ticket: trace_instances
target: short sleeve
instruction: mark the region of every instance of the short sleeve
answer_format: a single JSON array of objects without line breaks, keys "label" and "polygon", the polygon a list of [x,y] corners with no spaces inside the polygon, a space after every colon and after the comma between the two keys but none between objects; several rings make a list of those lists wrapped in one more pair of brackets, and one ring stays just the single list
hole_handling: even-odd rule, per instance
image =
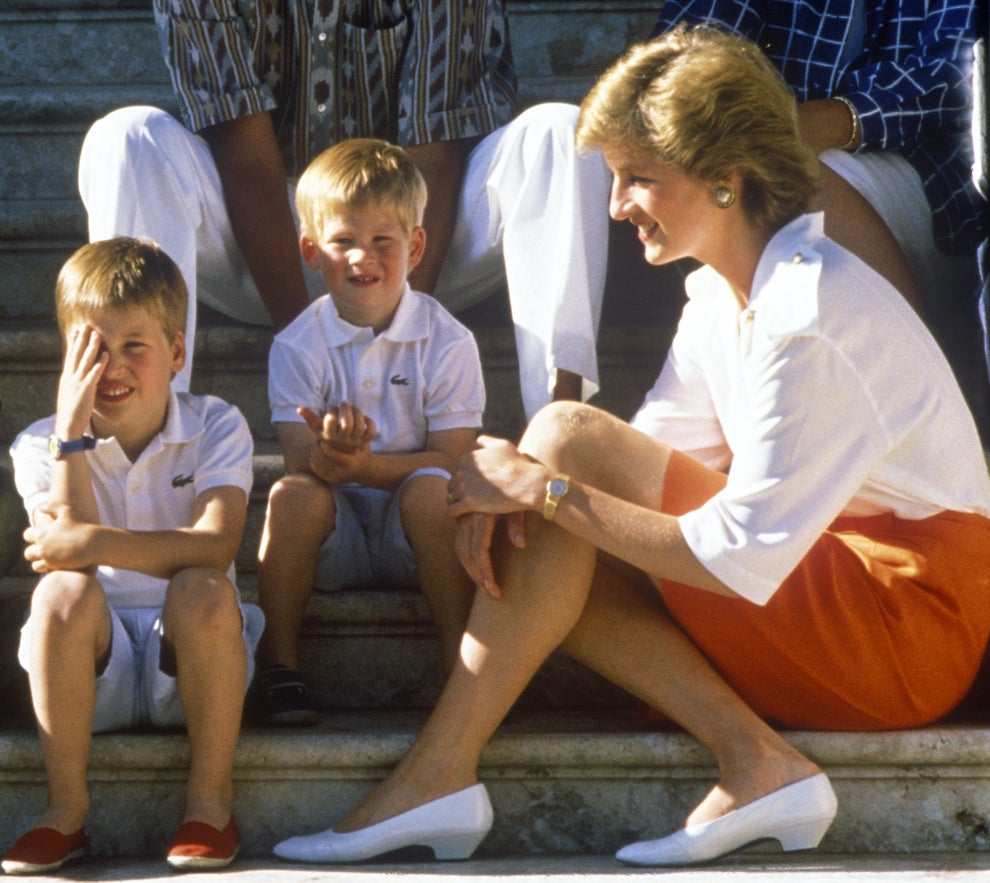
[{"label": "short sleeve", "polygon": [[192,131],[199,131],[211,125],[276,108],[276,102],[270,90],[255,72],[252,45],[247,25],[235,0],[154,0],[154,10],[162,50],[183,120]]},{"label": "short sleeve", "polygon": [[195,474],[195,490],[197,495],[212,488],[227,486],[239,487],[249,496],[253,482],[253,440],[246,420],[238,408],[219,399],[210,399],[204,419],[204,428],[199,445],[199,460]]},{"label": "short sleeve", "polygon": [[451,429],[481,427],[486,398],[480,358],[474,337],[469,333],[451,342],[430,365],[432,378],[429,395],[425,410],[428,431],[433,432]]}]

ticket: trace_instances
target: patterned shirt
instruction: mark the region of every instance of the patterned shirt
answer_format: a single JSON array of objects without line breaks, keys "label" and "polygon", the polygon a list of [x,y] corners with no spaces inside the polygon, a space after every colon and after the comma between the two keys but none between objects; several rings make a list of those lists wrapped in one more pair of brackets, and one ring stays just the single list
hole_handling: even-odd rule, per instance
[{"label": "patterned shirt", "polygon": [[972,109],[970,80],[977,21],[974,0],[719,0],[666,0],[653,34],[661,33],[680,21],[715,21],[763,46],[801,102],[843,95],[856,107],[862,126],[862,150],[899,150],[919,174],[931,208],[936,242],[950,252],[971,252],[987,232],[984,207],[972,183],[972,146],[969,132]]},{"label": "patterned shirt", "polygon": [[169,0],[153,0],[162,47],[184,121],[193,131],[253,113],[271,110],[290,174],[298,174],[312,157],[335,142],[350,137],[379,137],[406,146],[485,135],[510,119],[516,94],[516,80],[508,38],[508,22],[500,0]]}]

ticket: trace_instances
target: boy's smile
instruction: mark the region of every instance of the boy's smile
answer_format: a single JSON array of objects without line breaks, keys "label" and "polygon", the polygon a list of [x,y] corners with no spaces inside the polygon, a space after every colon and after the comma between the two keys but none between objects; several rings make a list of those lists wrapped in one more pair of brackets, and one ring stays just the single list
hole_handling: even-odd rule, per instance
[{"label": "boy's smile", "polygon": [[184,337],[181,332],[170,342],[156,317],[138,306],[121,309],[100,310],[86,317],[85,325],[100,338],[100,355],[105,354],[106,365],[96,385],[92,421],[94,431],[98,437],[114,436],[133,460],[164,424],[170,393],[170,384],[174,373],[181,369],[185,359]]}]

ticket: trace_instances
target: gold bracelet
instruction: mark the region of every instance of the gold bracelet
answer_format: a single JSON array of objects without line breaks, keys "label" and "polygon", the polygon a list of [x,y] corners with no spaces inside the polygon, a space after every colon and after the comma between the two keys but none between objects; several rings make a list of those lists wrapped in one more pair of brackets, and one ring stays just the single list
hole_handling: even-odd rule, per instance
[{"label": "gold bracelet", "polygon": [[843,96],[832,96],[837,100],[843,103],[848,110],[851,118],[852,126],[852,130],[849,139],[840,149],[844,151],[849,151],[855,149],[860,136],[860,123],[858,113],[855,107],[849,99]]}]

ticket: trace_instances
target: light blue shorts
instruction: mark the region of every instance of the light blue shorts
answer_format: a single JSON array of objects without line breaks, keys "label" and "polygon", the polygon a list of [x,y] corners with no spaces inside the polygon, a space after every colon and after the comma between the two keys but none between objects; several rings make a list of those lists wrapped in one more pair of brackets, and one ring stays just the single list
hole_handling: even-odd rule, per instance
[{"label": "light blue shorts", "polygon": [[[395,492],[356,486],[332,487],[336,509],[335,528],[319,549],[315,587],[326,592],[371,585],[384,585],[401,588],[416,588],[419,584],[414,554],[402,528],[399,498],[401,487]],[[420,475],[433,474],[449,480],[449,472],[431,466],[413,473],[406,481]]]},{"label": "light blue shorts", "polygon": [[[185,720],[174,672],[163,671],[161,655],[162,641],[161,608],[135,608],[111,609],[112,640],[110,655],[105,668],[96,681],[96,702],[93,726],[93,733],[128,729],[147,724],[163,728],[184,726]],[[254,653],[264,628],[264,616],[260,608],[250,604],[241,604],[242,632],[247,653],[248,670],[245,684],[241,686],[245,693],[253,677]],[[26,657],[27,633],[22,630],[19,653],[20,664],[27,670]]]}]

